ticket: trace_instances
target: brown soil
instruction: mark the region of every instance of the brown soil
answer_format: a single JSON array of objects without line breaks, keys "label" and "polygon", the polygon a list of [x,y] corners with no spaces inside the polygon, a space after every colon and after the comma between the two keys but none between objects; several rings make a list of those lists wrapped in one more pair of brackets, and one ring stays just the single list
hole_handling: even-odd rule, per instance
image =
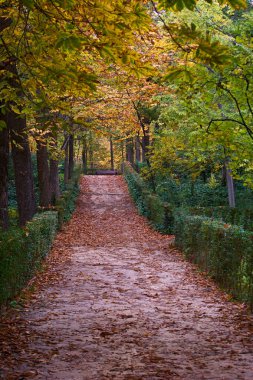
[{"label": "brown soil", "polygon": [[122,178],[115,176],[88,176],[82,179],[80,197],[73,218],[58,235],[46,264],[48,268],[30,284],[37,290],[24,293],[27,300],[25,307],[7,312],[2,318],[0,378],[9,380],[30,378],[47,380],[117,380],[216,379],[233,380],[238,379],[251,380],[253,376],[253,358],[252,317],[248,315],[243,305],[233,303],[209,280],[199,273],[193,265],[184,261],[181,254],[174,249],[171,236],[163,236],[149,228],[145,220],[137,214]]}]

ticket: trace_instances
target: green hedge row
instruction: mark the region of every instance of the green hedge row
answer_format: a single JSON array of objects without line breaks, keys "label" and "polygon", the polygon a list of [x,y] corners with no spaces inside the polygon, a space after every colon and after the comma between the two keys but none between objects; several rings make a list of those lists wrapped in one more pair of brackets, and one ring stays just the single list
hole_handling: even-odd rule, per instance
[{"label": "green hedge row", "polygon": [[154,192],[153,194],[140,176],[132,167],[129,163],[124,163],[123,167],[123,171],[126,182],[127,182],[129,191],[137,207],[139,213],[144,216],[147,217],[153,227],[159,231],[163,233],[172,233],[173,219],[173,210],[169,204],[163,202]]},{"label": "green hedge row", "polygon": [[0,234],[0,305],[4,303],[18,293],[22,289],[38,268],[42,260],[47,254],[51,246],[58,227],[58,213],[55,211],[47,211],[35,215],[31,221],[27,223],[25,229],[13,228],[6,232]]},{"label": "green hedge row", "polygon": [[189,209],[189,213],[193,215],[200,215],[205,216],[216,219],[220,219],[227,223],[235,225],[242,226],[246,230],[253,231],[253,209],[230,208],[225,206],[220,206],[218,207],[193,207]]},{"label": "green hedge row", "polygon": [[[159,230],[166,233],[174,232],[176,245],[179,249],[183,251],[187,259],[195,263],[204,271],[208,272],[213,279],[223,288],[230,293],[236,298],[249,303],[253,310],[253,232],[245,230],[245,227],[252,228],[252,215],[249,210],[244,210],[230,209],[226,207],[202,208],[204,207],[181,209],[183,208],[172,208],[169,204],[163,203],[157,195],[150,192],[145,183],[127,162],[124,166],[124,173],[129,189],[130,193],[136,204],[140,213],[148,218],[155,227]],[[231,221],[242,225],[232,225]]]},{"label": "green hedge row", "polygon": [[58,212],[58,216],[59,228],[61,228],[62,224],[70,219],[73,212],[75,208],[75,203],[77,196],[79,192],[79,179],[82,172],[82,170],[81,166],[75,169],[73,175],[72,179],[65,187],[65,189],[56,203],[56,207],[55,207]]},{"label": "green hedge row", "polygon": [[203,270],[208,272],[222,287],[236,298],[249,303],[253,308],[253,232],[245,231],[242,227],[234,225],[230,225],[218,220],[214,220],[204,216],[193,216],[179,211],[175,218],[175,236],[176,246],[184,252],[186,258],[195,263]]},{"label": "green hedge row", "polygon": [[75,201],[79,192],[79,180],[81,172],[80,167],[74,171],[73,178],[66,187],[54,208],[49,211],[41,210],[35,215],[31,221],[27,223],[25,228],[11,227],[7,232],[0,232],[0,305],[2,305],[19,293],[20,291],[32,277],[41,264],[42,260],[46,257],[50,249],[57,231],[65,221],[69,220],[75,207]]}]

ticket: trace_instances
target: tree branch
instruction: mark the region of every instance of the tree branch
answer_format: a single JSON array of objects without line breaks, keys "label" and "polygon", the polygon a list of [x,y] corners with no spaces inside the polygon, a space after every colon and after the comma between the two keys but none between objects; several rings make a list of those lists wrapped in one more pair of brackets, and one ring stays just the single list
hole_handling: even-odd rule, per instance
[{"label": "tree branch", "polygon": [[184,48],[176,39],[173,35],[171,29],[162,17],[156,6],[154,1],[152,0],[151,1],[151,5],[152,3],[153,8],[159,19],[162,23],[165,29],[168,33],[173,42],[182,50],[189,53],[191,49],[189,48]]},{"label": "tree branch", "polygon": [[214,118],[216,119],[211,119],[211,120],[208,124],[207,131],[209,134],[209,130],[212,124],[216,122],[231,122],[236,123],[244,127],[246,130],[251,139],[253,140],[253,132],[251,128],[249,127],[244,123],[238,120],[231,118]]},{"label": "tree branch", "polygon": [[248,93],[249,88],[250,84],[250,82],[248,78],[247,79],[247,75],[243,75],[244,78],[246,82],[246,89],[245,94],[248,107],[251,114],[253,117],[253,111],[249,100]]}]

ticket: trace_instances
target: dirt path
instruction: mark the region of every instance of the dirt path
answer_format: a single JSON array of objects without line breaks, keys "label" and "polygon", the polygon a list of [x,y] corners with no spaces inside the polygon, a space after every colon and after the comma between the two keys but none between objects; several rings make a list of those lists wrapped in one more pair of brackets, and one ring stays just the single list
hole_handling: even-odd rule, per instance
[{"label": "dirt path", "polygon": [[26,308],[3,320],[2,337],[2,367],[0,378],[9,380],[30,378],[47,380],[118,380],[215,379],[253,379],[253,357],[252,318],[246,315],[243,307],[232,303],[210,282],[202,277],[192,265],[183,261],[181,255],[168,246],[171,238],[162,236],[150,229],[143,218],[138,216],[128,194],[122,178],[114,176],[90,176],[82,179],[82,191],[74,217],[58,236],[55,242],[48,269],[37,281],[38,290],[34,295]]}]

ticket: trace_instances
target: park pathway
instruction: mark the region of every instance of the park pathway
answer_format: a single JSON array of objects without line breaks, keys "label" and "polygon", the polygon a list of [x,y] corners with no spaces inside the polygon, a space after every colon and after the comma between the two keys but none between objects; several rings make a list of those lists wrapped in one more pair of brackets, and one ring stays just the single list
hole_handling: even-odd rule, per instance
[{"label": "park pathway", "polygon": [[81,180],[81,192],[73,218],[58,235],[48,262],[48,269],[38,277],[34,284],[38,288],[29,298],[25,307],[6,317],[2,324],[9,333],[3,338],[2,368],[0,378],[11,380],[33,379],[48,380],[153,380],[180,379],[184,380],[217,379],[232,380],[241,379],[253,380],[253,370],[252,317],[248,316],[243,306],[234,304],[192,265],[184,261],[180,253],[173,248],[172,237],[165,237],[150,229],[144,218],[138,216],[122,178],[118,176],[87,176]]}]

